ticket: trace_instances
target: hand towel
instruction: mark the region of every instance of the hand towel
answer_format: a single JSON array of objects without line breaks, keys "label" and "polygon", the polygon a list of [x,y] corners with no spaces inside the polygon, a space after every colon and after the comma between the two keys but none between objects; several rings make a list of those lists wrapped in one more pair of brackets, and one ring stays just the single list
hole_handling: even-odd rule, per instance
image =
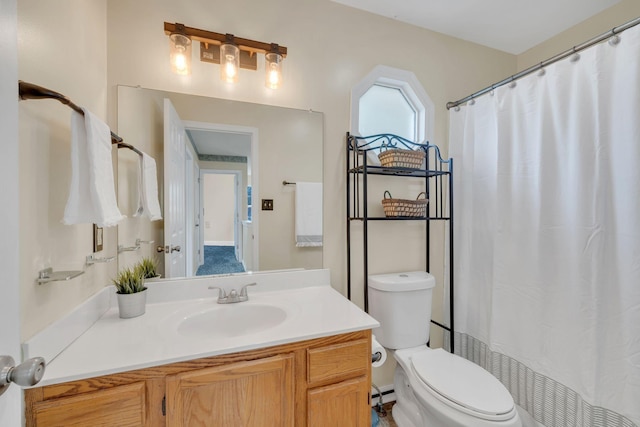
[{"label": "hand towel", "polygon": [[322,246],[323,234],[322,225],[323,221],[322,212],[322,202],[323,192],[322,183],[296,182],[295,210],[295,223],[296,247],[315,247]]},{"label": "hand towel", "polygon": [[139,187],[139,206],[138,210],[134,216],[145,216],[154,221],[162,219],[158,196],[157,173],[156,163],[153,157],[145,153],[140,156],[139,165],[138,185]]},{"label": "hand towel", "polygon": [[106,124],[84,108],[84,116],[73,110],[71,118],[71,165],[72,171],[69,195],[63,219],[64,224],[94,223],[101,227],[107,227],[117,225],[124,217],[120,212],[117,205],[113,172],[110,129]]}]

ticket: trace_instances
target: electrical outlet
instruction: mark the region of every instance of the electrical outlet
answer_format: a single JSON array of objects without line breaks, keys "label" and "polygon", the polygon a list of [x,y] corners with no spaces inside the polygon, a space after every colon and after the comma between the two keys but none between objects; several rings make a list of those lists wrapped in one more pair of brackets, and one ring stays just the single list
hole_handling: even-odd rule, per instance
[{"label": "electrical outlet", "polygon": [[267,210],[272,211],[274,207],[273,199],[262,199],[262,210]]}]

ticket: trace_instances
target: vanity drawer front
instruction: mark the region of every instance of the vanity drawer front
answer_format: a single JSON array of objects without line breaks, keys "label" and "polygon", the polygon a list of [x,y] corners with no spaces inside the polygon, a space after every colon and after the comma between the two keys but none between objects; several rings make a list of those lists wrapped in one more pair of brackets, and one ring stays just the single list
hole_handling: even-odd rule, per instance
[{"label": "vanity drawer front", "polygon": [[335,380],[355,377],[368,374],[371,363],[371,346],[367,338],[318,348],[307,349],[307,379],[309,384],[317,383],[329,380]]},{"label": "vanity drawer front", "polygon": [[80,394],[76,396],[58,398],[34,403],[33,410],[33,425],[38,427],[53,426],[106,426],[133,427],[145,425],[146,400],[145,395],[145,382],[138,382],[133,384],[118,386],[98,391]]}]

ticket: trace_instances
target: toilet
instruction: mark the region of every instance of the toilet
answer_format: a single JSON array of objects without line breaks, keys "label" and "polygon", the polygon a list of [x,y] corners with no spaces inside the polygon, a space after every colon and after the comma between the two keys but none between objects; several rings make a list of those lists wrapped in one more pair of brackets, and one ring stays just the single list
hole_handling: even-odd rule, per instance
[{"label": "toilet", "polygon": [[523,427],[511,395],[500,381],[487,371],[470,361],[441,349],[432,349],[428,347],[431,312],[432,290],[435,285],[435,278],[427,272],[408,272],[369,276],[369,314],[380,322],[380,327],[372,331],[380,344],[388,349],[395,350],[394,357],[398,363],[394,377],[394,388],[397,400],[392,410],[394,421],[401,427]]}]

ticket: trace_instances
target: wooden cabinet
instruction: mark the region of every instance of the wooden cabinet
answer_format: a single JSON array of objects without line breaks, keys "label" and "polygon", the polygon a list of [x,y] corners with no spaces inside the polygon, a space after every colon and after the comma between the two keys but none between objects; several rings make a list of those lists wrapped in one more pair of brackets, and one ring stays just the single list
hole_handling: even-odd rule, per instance
[{"label": "wooden cabinet", "polygon": [[371,332],[367,330],[244,352],[199,359],[133,371],[25,390],[27,427],[72,426],[161,426],[288,427],[323,426],[368,427],[370,423],[370,372]]}]

